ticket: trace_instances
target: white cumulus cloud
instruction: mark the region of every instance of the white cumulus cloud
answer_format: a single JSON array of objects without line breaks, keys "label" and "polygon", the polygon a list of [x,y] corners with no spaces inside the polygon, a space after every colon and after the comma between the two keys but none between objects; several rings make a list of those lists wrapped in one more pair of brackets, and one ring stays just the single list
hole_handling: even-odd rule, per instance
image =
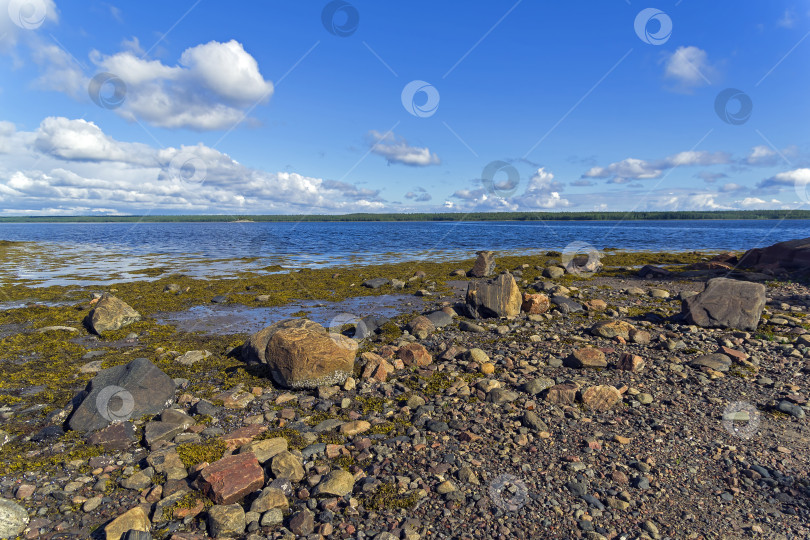
[{"label": "white cumulus cloud", "polygon": [[371,152],[384,157],[389,164],[398,163],[410,166],[422,166],[437,165],[441,163],[437,154],[431,152],[429,148],[410,146],[405,138],[397,137],[393,132],[381,133],[371,129],[368,134],[370,140]]}]

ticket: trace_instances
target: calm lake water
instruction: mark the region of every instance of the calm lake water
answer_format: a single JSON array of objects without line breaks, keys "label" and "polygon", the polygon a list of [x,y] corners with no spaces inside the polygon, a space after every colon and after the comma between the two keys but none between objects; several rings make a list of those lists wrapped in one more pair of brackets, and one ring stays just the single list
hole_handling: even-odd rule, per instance
[{"label": "calm lake water", "polygon": [[[681,220],[677,221],[493,222],[426,222],[176,223],[0,224],[0,239],[40,243],[23,265],[0,261],[0,275],[51,282],[69,274],[84,273],[88,280],[99,282],[129,278],[132,271],[155,266],[168,266],[173,270],[196,274],[219,273],[278,264],[288,268],[366,264],[418,259],[438,260],[470,257],[476,250],[485,249],[529,254],[553,250],[562,251],[574,241],[583,242],[600,249],[692,251],[697,250],[743,250],[810,235],[810,220]],[[46,246],[49,256],[42,256],[41,245]],[[232,261],[255,256],[254,261]]]}]

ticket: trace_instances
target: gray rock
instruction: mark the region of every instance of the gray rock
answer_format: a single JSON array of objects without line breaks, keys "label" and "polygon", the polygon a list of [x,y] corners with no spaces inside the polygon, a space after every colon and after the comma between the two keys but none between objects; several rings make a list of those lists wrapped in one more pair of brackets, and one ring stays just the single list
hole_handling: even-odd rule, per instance
[{"label": "gray rock", "polygon": [[447,326],[453,322],[453,317],[450,315],[442,311],[436,311],[426,315],[427,319],[431,321],[435,327],[439,328],[440,327]]},{"label": "gray rock", "polygon": [[173,380],[146,358],[138,358],[125,365],[116,366],[100,371],[88,384],[86,389],[76,397],[81,402],[75,409],[68,422],[70,429],[83,432],[94,431],[105,427],[114,421],[124,421],[146,415],[157,414],[170,405],[174,398],[176,386]]},{"label": "gray rock", "polygon": [[562,277],[565,273],[565,269],[561,267],[555,266],[549,266],[543,270],[542,275],[547,278],[556,279]]},{"label": "gray rock", "polygon": [[682,316],[688,324],[693,324],[704,327],[736,328],[746,330],[753,330],[757,328],[765,303],[765,286],[761,284],[740,281],[724,278],[715,278],[708,281],[705,289],[700,293],[682,301]]},{"label": "gray rock", "polygon": [[0,538],[16,538],[25,528],[29,521],[29,517],[27,511],[22,507],[16,503],[8,499],[0,498]]},{"label": "gray rock", "polygon": [[228,297],[223,295],[214,296],[211,300],[212,303],[227,303],[228,299]]},{"label": "gray rock", "polygon": [[535,412],[531,411],[527,411],[523,413],[522,421],[523,425],[527,427],[536,431],[548,431],[549,429],[547,425]]},{"label": "gray rock", "polygon": [[469,321],[461,321],[459,324],[459,329],[463,331],[471,332],[482,333],[487,331],[487,329],[479,325]]},{"label": "gray rock", "polygon": [[487,394],[486,401],[498,404],[510,402],[517,400],[519,396],[516,392],[503,388],[495,388]]},{"label": "gray rock", "polygon": [[805,417],[805,413],[803,409],[798,405],[786,400],[782,400],[778,405],[778,410],[785,413],[789,414],[794,417],[798,419],[802,419]]},{"label": "gray rock", "polygon": [[150,532],[146,531],[140,531],[135,529],[128,531],[121,536],[121,540],[152,540],[152,536]]},{"label": "gray rock", "polygon": [[729,370],[731,363],[731,358],[721,353],[714,353],[712,354],[702,356],[690,362],[690,366],[698,368],[703,367],[707,367],[716,371],[725,372]]},{"label": "gray rock", "polygon": [[577,312],[584,311],[583,306],[577,302],[567,297],[559,295],[555,295],[551,297],[551,303],[557,306],[564,313]]}]

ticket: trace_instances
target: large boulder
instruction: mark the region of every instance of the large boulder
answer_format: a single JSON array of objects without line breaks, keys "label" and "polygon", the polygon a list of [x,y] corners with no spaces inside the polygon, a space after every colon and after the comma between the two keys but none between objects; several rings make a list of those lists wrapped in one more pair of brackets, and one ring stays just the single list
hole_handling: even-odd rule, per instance
[{"label": "large boulder", "polygon": [[763,248],[757,248],[749,250],[740,258],[738,266],[745,268],[751,268],[761,271],[770,271],[775,273],[784,272],[795,272],[806,275],[810,272],[810,237],[782,242]]},{"label": "large boulder", "polygon": [[495,266],[494,252],[490,251],[477,251],[478,256],[473,268],[469,273],[470,277],[483,278],[491,276],[494,270]]},{"label": "large boulder", "polygon": [[89,330],[99,335],[105,332],[114,331],[139,320],[141,317],[139,313],[126,303],[115,296],[105,293],[101,297],[85,319],[85,324]]},{"label": "large boulder", "polygon": [[260,363],[268,366],[274,380],[285,387],[297,389],[342,384],[353,372],[357,347],[357,341],[335,332],[331,333],[318,323],[305,319],[289,319],[275,323],[251,336],[242,347],[242,358],[248,363]]},{"label": "large boulder", "polygon": [[765,286],[761,284],[734,280],[725,278],[715,278],[708,281],[704,290],[696,295],[687,298],[682,301],[682,316],[689,324],[693,324],[703,327],[735,328],[743,330],[755,330],[758,324],[765,304]]},{"label": "large boulder", "polygon": [[68,421],[70,429],[82,432],[96,431],[107,426],[112,422],[125,421],[159,413],[171,404],[174,398],[176,385],[172,379],[146,358],[137,358],[125,365],[121,365],[102,370],[89,382],[85,390],[76,396],[77,405]]},{"label": "large boulder", "polygon": [[473,281],[469,283],[466,294],[466,305],[471,315],[475,318],[500,317],[514,318],[519,315],[522,303],[521,293],[512,275],[505,272],[493,280],[483,281]]}]

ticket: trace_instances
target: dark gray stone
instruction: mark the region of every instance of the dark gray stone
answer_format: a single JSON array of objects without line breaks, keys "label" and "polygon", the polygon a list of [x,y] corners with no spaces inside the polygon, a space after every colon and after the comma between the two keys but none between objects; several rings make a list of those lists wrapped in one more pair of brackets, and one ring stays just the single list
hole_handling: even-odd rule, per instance
[{"label": "dark gray stone", "polygon": [[362,286],[373,289],[378,289],[385,285],[388,285],[390,282],[390,280],[386,278],[373,278],[362,282]]},{"label": "dark gray stone", "polygon": [[452,316],[442,311],[436,311],[426,315],[426,318],[431,321],[435,327],[439,328],[451,324],[453,320]]},{"label": "dark gray stone", "polygon": [[761,284],[740,281],[724,278],[715,278],[708,281],[705,290],[694,296],[684,299],[682,303],[682,316],[688,324],[693,324],[703,327],[737,328],[744,330],[756,330],[765,304],[765,286]]},{"label": "dark gray stone", "polygon": [[172,403],[176,388],[174,381],[146,358],[138,358],[125,365],[117,366],[100,371],[88,384],[85,390],[76,396],[79,403],[68,421],[70,429],[84,432],[102,429],[114,421],[123,421],[144,416],[157,414]]},{"label": "dark gray stone", "polygon": [[559,295],[555,295],[551,297],[551,303],[557,306],[565,313],[585,311],[584,310],[583,306],[577,302],[567,297]]}]

